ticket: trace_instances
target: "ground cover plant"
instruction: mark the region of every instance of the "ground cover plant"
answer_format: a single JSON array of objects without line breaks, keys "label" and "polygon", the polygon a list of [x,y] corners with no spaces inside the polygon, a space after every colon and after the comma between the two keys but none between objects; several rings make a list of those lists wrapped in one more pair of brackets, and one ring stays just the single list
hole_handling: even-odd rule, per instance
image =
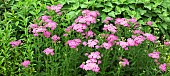
[{"label": "ground cover plant", "polygon": [[[0,29],[0,50],[0,71],[1,69],[0,75],[4,76],[15,75],[23,76],[27,75],[32,76],[77,76],[170,76],[170,57],[169,48],[170,44],[169,35],[169,28],[168,24],[169,14],[164,14],[169,11],[169,6],[165,4],[169,1],[165,0],[158,4],[159,0],[154,1],[150,0],[137,1],[119,0],[121,1],[111,0],[84,0],[59,0],[57,1],[53,0],[49,1],[45,0],[40,1],[34,0],[24,0],[20,1],[14,0],[9,7],[4,9],[3,17],[1,17],[2,21],[0,23],[1,28]],[[140,15],[136,13],[137,11],[146,11],[144,12],[138,12]],[[129,14],[130,11],[134,11],[134,13]],[[159,11],[155,9],[155,8],[159,7]],[[125,6],[129,4],[129,7]],[[156,11],[156,14],[152,14]],[[152,15],[147,15],[149,13]],[[144,9],[146,8],[150,10]],[[132,8],[134,9],[127,9]]]}]

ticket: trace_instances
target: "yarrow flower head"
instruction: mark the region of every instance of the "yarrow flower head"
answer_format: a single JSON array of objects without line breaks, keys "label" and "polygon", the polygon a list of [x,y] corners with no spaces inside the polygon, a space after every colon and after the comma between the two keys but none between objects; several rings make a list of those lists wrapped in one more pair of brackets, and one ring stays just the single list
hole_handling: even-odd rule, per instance
[{"label": "yarrow flower head", "polygon": [[79,33],[83,32],[85,32],[83,31],[87,28],[86,24],[74,24],[76,23],[72,24],[73,31],[74,30],[77,32],[81,32]]},{"label": "yarrow flower head", "polygon": [[71,48],[76,48],[81,42],[81,40],[79,39],[74,39],[72,40],[68,40],[67,43],[70,47]]},{"label": "yarrow flower head", "polygon": [[147,25],[151,25],[150,26],[153,24],[151,23],[153,22],[149,21],[148,20]]},{"label": "yarrow flower head", "polygon": [[55,43],[57,40],[61,40],[59,39],[61,38],[56,35],[52,36],[51,38]]},{"label": "yarrow flower head", "polygon": [[120,65],[124,67],[127,65],[129,65],[129,61],[125,58],[123,58],[122,61],[119,62]]},{"label": "yarrow flower head", "polygon": [[112,47],[112,43],[108,43],[104,42],[102,45],[102,47],[104,47],[106,49],[110,49]]},{"label": "yarrow flower head", "polygon": [[126,18],[116,18],[115,20],[115,24],[122,25],[126,27],[130,27],[130,24],[129,26],[128,22]]},{"label": "yarrow flower head", "polygon": [[50,30],[54,30],[57,26],[57,23],[52,21],[50,22],[49,22],[43,27],[48,27],[52,29]]},{"label": "yarrow flower head", "polygon": [[13,46],[11,47],[15,47],[21,44],[21,40],[16,40],[18,41],[12,41],[9,43]]},{"label": "yarrow flower head", "polygon": [[164,45],[169,46],[170,45],[170,41],[166,41],[168,42],[164,42]]},{"label": "yarrow flower head", "polygon": [[147,37],[146,38],[150,41],[155,42],[157,38],[155,38],[157,37],[153,35],[148,33],[146,33],[143,35]]},{"label": "yarrow flower head", "polygon": [[103,30],[108,31],[115,33],[117,32],[117,28],[114,26],[112,25],[114,24],[110,24],[106,25],[105,23]]},{"label": "yarrow flower head", "polygon": [[100,52],[96,51],[98,52],[91,52],[91,54],[86,53],[86,56],[88,56],[89,60],[88,60],[84,63],[81,64],[80,67],[81,68],[87,71],[88,70],[92,70],[94,72],[99,72],[100,70],[100,66],[99,68],[98,64],[101,64],[101,60],[96,60],[102,58],[100,56]]},{"label": "yarrow flower head", "polygon": [[88,43],[88,47],[95,47],[95,44],[96,46],[99,41],[95,39],[90,39],[89,41],[88,39],[87,45]]},{"label": "yarrow flower head", "polygon": [[56,5],[58,6],[51,5],[53,6],[47,6],[46,8],[49,10],[54,10],[57,14],[61,15],[61,11],[60,13],[62,7],[64,7],[60,4]]},{"label": "yarrow flower head", "polygon": [[110,17],[106,17],[106,19],[102,22],[105,23],[110,23],[108,22],[114,19]]},{"label": "yarrow flower head", "polygon": [[54,53],[54,49],[48,48],[46,48],[43,52],[47,55],[51,54],[53,57]]},{"label": "yarrow flower head", "polygon": [[49,38],[51,34],[50,32],[46,31],[44,31],[43,34],[46,38]]},{"label": "yarrow flower head", "polygon": [[159,59],[160,55],[159,57],[160,53],[161,52],[151,52],[153,53],[149,53],[148,56],[155,59]]},{"label": "yarrow flower head", "polygon": [[159,69],[163,72],[167,71],[166,70],[166,63],[162,64],[159,66]]},{"label": "yarrow flower head", "polygon": [[26,60],[20,64],[25,67],[29,67],[28,66],[30,63],[30,61],[28,60]]}]

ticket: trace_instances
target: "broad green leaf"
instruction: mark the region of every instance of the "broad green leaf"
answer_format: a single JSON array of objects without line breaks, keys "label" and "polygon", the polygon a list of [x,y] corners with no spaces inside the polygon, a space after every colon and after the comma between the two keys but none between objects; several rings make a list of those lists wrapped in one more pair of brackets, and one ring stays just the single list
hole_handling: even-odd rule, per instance
[{"label": "broad green leaf", "polygon": [[105,7],[105,9],[101,10],[105,12],[109,12],[113,9],[110,7]]},{"label": "broad green leaf", "polygon": [[103,11],[101,14],[102,22],[106,17],[106,15]]},{"label": "broad green leaf", "polygon": [[116,6],[115,11],[115,15],[121,14],[122,11],[120,7],[118,6]]},{"label": "broad green leaf", "polygon": [[165,23],[162,23],[161,26],[166,30],[167,30],[167,26],[169,26]]},{"label": "broad green leaf", "polygon": [[115,13],[116,12],[112,11],[107,14],[110,15],[108,16],[115,17]]},{"label": "broad green leaf", "polygon": [[103,5],[108,6],[113,8],[113,6],[111,2],[107,2]]},{"label": "broad green leaf", "polygon": [[103,7],[105,6],[99,3],[95,3],[95,7],[98,8]]},{"label": "broad green leaf", "polygon": [[149,9],[150,10],[151,10],[154,4],[152,3],[148,3],[144,5],[144,7]]},{"label": "broad green leaf", "polygon": [[88,6],[89,5],[81,4],[80,7],[83,8],[87,8]]}]

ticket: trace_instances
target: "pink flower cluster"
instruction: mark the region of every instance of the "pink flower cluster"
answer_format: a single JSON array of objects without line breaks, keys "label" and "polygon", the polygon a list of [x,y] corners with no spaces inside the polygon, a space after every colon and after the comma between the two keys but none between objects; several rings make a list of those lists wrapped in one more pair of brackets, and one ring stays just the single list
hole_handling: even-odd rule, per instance
[{"label": "pink flower cluster", "polygon": [[86,39],[89,37],[91,38],[96,35],[92,30],[90,30],[84,33],[81,34],[85,35]]},{"label": "pink flower cluster", "polygon": [[[153,58],[153,59],[156,59],[154,61],[157,64],[159,65],[159,68],[162,72],[165,72],[166,71],[166,63],[163,64],[160,64],[160,62],[158,60],[161,57],[159,56],[160,55],[160,52],[153,52],[148,54],[149,57]],[[160,64],[160,65],[159,64]]]},{"label": "pink flower cluster", "polygon": [[74,23],[70,26],[66,28],[66,32],[68,32],[72,29],[76,31],[77,32],[83,33],[84,31],[87,27],[87,25],[90,25],[92,23],[96,23],[96,19],[98,15],[99,17],[100,13],[97,11],[83,10],[82,13],[83,15],[78,17],[75,21],[75,23]]},{"label": "pink flower cluster", "polygon": [[152,22],[150,21],[149,20],[146,24],[150,26],[152,25]]},{"label": "pink flower cluster", "polygon": [[162,64],[160,64],[159,69],[163,72],[167,71],[166,70],[166,63]]},{"label": "pink flower cluster", "polygon": [[132,38],[128,38],[127,41],[128,42],[122,41],[120,41],[115,44],[119,45],[126,50],[128,50],[128,46],[137,46],[142,43],[145,39],[145,36],[144,38],[141,34],[140,36],[132,36]]},{"label": "pink flower cluster", "polygon": [[57,14],[61,15],[62,13],[60,11],[63,6],[60,4],[56,5],[58,6],[51,5],[53,6],[47,6],[46,8],[49,10],[54,10]]},{"label": "pink flower cluster", "polygon": [[155,38],[157,37],[153,35],[148,33],[145,33],[144,36],[146,36],[147,40],[154,42],[155,42],[157,38]]},{"label": "pink flower cluster", "polygon": [[112,43],[116,40],[118,40],[118,36],[113,35],[115,34],[111,34],[107,37],[106,41],[107,39],[108,43]]},{"label": "pink flower cluster", "polygon": [[21,44],[21,40],[16,40],[18,41],[11,41],[10,43],[12,47],[15,47]]},{"label": "pink flower cluster", "polygon": [[127,65],[129,65],[129,61],[125,58],[121,59],[122,61],[119,62],[120,65],[124,67]]},{"label": "pink flower cluster", "polygon": [[48,30],[47,32],[47,28],[51,28],[51,30],[53,30],[57,27],[57,23],[52,21],[53,20],[48,19],[51,17],[49,16],[48,16],[44,15],[46,16],[42,16],[39,18],[43,20],[41,21],[45,22],[45,25],[43,26],[39,26],[36,24],[32,24],[29,26],[31,30],[32,29],[34,30],[32,31],[34,35],[34,36],[38,36],[38,33],[43,33],[43,35],[47,38],[49,38],[51,34]]},{"label": "pink flower cluster", "polygon": [[30,63],[30,61],[28,60],[26,60],[20,64],[25,67],[29,67],[28,66]]},{"label": "pink flower cluster", "polygon": [[93,11],[87,10],[83,10],[82,12],[83,16],[79,16],[75,21],[75,23],[87,23],[85,24],[90,25],[92,23],[96,23],[96,19],[98,15],[99,17],[100,13],[97,11]]},{"label": "pink flower cluster", "polygon": [[84,63],[81,64],[80,67],[81,68],[87,71],[88,70],[92,70],[94,72],[99,72],[100,70],[100,66],[99,68],[98,64],[101,64],[101,60],[98,60],[101,58],[100,53],[101,52],[95,51],[97,52],[92,52],[89,54],[87,53],[84,55],[88,56],[89,60],[88,60]]},{"label": "pink flower cluster", "polygon": [[105,24],[110,23],[108,22],[114,19],[110,17],[106,17],[106,18],[103,22],[103,23],[107,23]]},{"label": "pink flower cluster", "polygon": [[53,57],[54,53],[54,49],[48,48],[46,48],[43,52],[47,55],[51,54]]},{"label": "pink flower cluster", "polygon": [[155,59],[159,59],[160,58],[159,54],[160,56],[160,52],[151,52],[153,53],[149,53],[148,56]]},{"label": "pink flower cluster", "polygon": [[128,20],[125,18],[116,18],[115,20],[115,24],[122,25],[126,27],[130,27],[129,23],[128,25]]},{"label": "pink flower cluster", "polygon": [[52,42],[56,42],[58,40],[59,42],[60,38],[60,37],[56,35],[54,35],[50,38],[54,41]]},{"label": "pink flower cluster", "polygon": [[110,24],[106,25],[105,23],[103,30],[108,31],[115,33],[117,32],[116,28],[117,29],[114,25],[113,27],[113,24]]},{"label": "pink flower cluster", "polygon": [[81,40],[79,39],[75,39],[71,40],[68,40],[66,44],[67,44],[71,47],[69,48],[76,48],[81,42]]},{"label": "pink flower cluster", "polygon": [[166,41],[165,43],[164,41],[164,45],[169,46],[170,45],[170,41]]},{"label": "pink flower cluster", "polygon": [[79,33],[85,32],[83,31],[87,28],[86,24],[74,24],[76,23],[72,24],[72,29],[76,31],[77,32],[81,32]]},{"label": "pink flower cluster", "polygon": [[97,45],[99,41],[95,39],[90,39],[90,41],[89,39],[87,43],[88,47],[92,47],[91,48],[96,46]]},{"label": "pink flower cluster", "polygon": [[105,43],[102,43],[101,47],[103,47],[108,50],[109,49],[112,47],[112,43],[107,42],[109,43],[103,42]]}]

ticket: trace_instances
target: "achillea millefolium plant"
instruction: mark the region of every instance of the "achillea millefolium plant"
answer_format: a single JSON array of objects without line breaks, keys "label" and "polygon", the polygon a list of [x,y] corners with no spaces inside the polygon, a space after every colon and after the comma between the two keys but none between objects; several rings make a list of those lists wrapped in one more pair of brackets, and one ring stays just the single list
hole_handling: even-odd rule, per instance
[{"label": "achillea millefolium plant", "polygon": [[141,25],[136,18],[130,18],[112,17],[106,16],[104,20],[101,19],[101,14],[97,9],[95,10],[82,9],[81,12],[71,25],[66,27],[61,25],[61,20],[67,20],[59,18],[65,15],[65,13],[62,9],[63,5],[59,4],[58,5],[46,6],[47,10],[45,14],[32,21],[27,30],[29,34],[25,40],[21,39],[13,39],[8,43],[11,45],[9,51],[12,51],[13,54],[18,56],[10,58],[16,60],[14,63],[3,63],[2,65],[8,66],[6,64],[12,65],[14,70],[8,71],[9,67],[7,68],[3,68],[1,75],[31,75],[60,76],[85,76],[83,75],[92,76],[151,76],[170,75],[168,69],[169,71],[169,63],[167,58],[166,60],[166,54],[169,49],[170,41],[166,41],[164,44],[160,43],[157,36],[153,34],[148,32],[148,30],[143,29],[143,25],[153,29],[153,22],[149,20],[142,25]]}]

